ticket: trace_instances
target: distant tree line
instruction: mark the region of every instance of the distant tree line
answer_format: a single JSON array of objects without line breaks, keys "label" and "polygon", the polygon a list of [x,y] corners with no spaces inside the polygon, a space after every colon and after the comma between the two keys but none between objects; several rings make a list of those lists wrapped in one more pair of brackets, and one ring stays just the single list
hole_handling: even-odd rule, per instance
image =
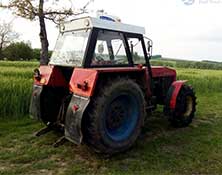
[{"label": "distant tree line", "polygon": [[[12,43],[3,49],[1,55],[0,60],[8,60],[12,61],[27,60],[40,60],[41,50],[42,49],[36,49],[38,48],[32,49],[30,45],[24,42],[16,42]],[[52,52],[53,51],[49,51],[49,56],[51,56]]]},{"label": "distant tree line", "polygon": [[193,61],[183,60],[167,59],[154,59],[152,60],[151,61],[151,65],[165,66],[169,67],[186,68],[204,69],[220,70],[222,70],[222,64],[221,62],[205,61]]}]

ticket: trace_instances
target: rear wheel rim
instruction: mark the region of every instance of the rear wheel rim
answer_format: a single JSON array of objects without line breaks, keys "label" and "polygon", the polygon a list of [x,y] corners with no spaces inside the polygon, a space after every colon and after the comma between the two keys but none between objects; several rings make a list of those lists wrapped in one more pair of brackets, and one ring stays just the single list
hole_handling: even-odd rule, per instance
[{"label": "rear wheel rim", "polygon": [[105,130],[107,135],[113,140],[119,142],[126,140],[130,137],[136,127],[139,115],[139,105],[136,100],[134,96],[127,94],[122,94],[112,100],[106,113],[105,120]]}]

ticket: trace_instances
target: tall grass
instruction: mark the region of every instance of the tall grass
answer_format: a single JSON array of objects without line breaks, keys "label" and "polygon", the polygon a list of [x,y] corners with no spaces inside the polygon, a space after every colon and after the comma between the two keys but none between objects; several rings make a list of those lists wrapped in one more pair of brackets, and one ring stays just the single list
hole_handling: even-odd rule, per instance
[{"label": "tall grass", "polygon": [[[32,73],[34,68],[38,67],[39,63],[37,62],[16,62],[0,61],[0,118],[7,117],[19,117],[28,114],[30,100],[32,89],[32,82],[33,84]],[[183,68],[177,68],[178,79],[189,80],[188,84],[190,84],[194,87],[196,92],[200,94],[215,92],[222,92],[222,70],[206,70]],[[171,64],[175,64],[172,61]]]},{"label": "tall grass", "polygon": [[35,61],[0,61],[0,67],[9,67],[24,68],[31,68],[35,67],[39,65],[39,63]]},{"label": "tall grass", "polygon": [[222,71],[220,70],[209,70],[197,69],[181,68],[177,68],[177,73],[178,77],[177,78],[181,80],[188,80],[188,84],[192,85],[197,93],[203,93],[201,94],[207,93],[222,92]]},{"label": "tall grass", "polygon": [[30,98],[32,89],[32,73],[34,68],[38,66],[38,62],[11,62],[1,61],[0,64],[0,118],[5,117],[19,117],[24,115],[28,113],[29,107]]}]

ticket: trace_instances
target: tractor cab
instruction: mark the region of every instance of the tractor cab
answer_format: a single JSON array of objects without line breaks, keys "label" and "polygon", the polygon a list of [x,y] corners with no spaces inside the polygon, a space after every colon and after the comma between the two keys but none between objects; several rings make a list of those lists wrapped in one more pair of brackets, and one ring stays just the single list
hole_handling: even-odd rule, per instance
[{"label": "tractor cab", "polygon": [[145,33],[145,28],[121,23],[118,21],[112,20],[103,17],[98,18],[86,17],[74,20],[70,22],[62,24],[60,27],[60,33],[54,50],[49,64],[52,65],[70,67],[82,67],[86,68],[93,67],[124,67],[132,66],[136,64],[141,64],[145,65],[147,63],[146,59],[148,59],[146,47],[143,36]]},{"label": "tractor cab", "polygon": [[189,125],[192,121],[195,112],[196,98],[193,90],[190,86],[184,85],[185,81],[176,81],[176,71],[172,69],[164,67],[151,67],[149,61],[152,54],[152,41],[144,36],[146,30],[142,27],[122,23],[117,19],[111,18],[107,16],[100,16],[99,18],[87,17],[80,18],[60,25],[60,33],[55,46],[49,65],[41,66],[34,71],[34,81],[32,97],[30,107],[30,113],[32,117],[40,120],[47,126],[37,133],[38,136],[52,130],[60,130],[64,136],[55,143],[59,143],[65,139],[77,144],[85,143],[91,147],[97,152],[108,154],[112,154],[124,151],[131,147],[137,139],[144,124],[145,119],[152,113],[148,112],[155,110],[157,105],[162,105],[165,116],[167,116],[172,125],[182,127]]}]

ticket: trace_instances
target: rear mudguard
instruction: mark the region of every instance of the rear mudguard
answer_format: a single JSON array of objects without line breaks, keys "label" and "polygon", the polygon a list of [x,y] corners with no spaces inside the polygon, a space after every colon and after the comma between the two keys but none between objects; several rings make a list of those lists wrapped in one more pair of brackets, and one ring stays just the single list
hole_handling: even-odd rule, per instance
[{"label": "rear mudguard", "polygon": [[85,97],[81,97],[76,95],[73,95],[67,110],[65,121],[65,137],[72,142],[76,144],[81,144],[82,142],[83,137],[82,130],[82,121],[83,115],[90,101],[90,99]]},{"label": "rear mudguard", "polygon": [[164,112],[166,115],[169,115],[169,113],[175,110],[176,106],[177,98],[180,91],[182,87],[187,81],[185,80],[183,81],[174,81],[170,87],[168,91],[167,96],[165,101],[165,105]]},{"label": "rear mudguard", "polygon": [[[44,66],[40,66],[38,70],[39,72],[39,76],[37,79],[34,75],[33,91],[32,92],[30,107],[29,110],[29,114],[30,114],[32,118],[42,120],[40,121],[44,121],[44,113],[42,104],[42,99],[47,98],[42,94],[44,93],[46,88],[50,87],[51,88],[58,88],[58,92],[61,88],[67,88],[68,90],[68,84],[65,79],[61,71],[58,67],[54,66],[46,65]],[[47,106],[46,106],[47,108],[49,107]]]},{"label": "rear mudguard", "polygon": [[39,85],[35,85],[34,84],[33,89],[31,100],[30,107],[29,111],[32,118],[40,120],[41,118],[41,113],[40,102],[40,98],[43,88],[43,87]]}]

